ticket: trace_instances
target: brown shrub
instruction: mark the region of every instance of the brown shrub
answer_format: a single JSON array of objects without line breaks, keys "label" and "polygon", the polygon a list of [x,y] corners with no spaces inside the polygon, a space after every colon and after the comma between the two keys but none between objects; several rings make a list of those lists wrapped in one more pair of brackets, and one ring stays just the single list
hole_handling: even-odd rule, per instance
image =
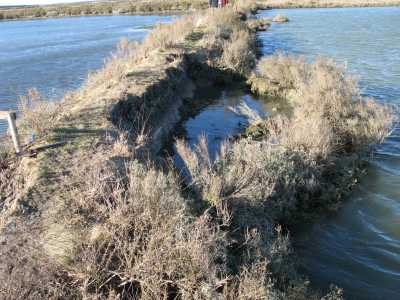
[{"label": "brown shrub", "polygon": [[246,30],[235,30],[228,41],[223,44],[223,53],[221,59],[221,64],[228,69],[234,72],[245,76],[250,73],[253,68],[255,64],[256,57],[253,46],[251,45],[255,45],[254,35],[252,35]]},{"label": "brown shrub", "polygon": [[139,44],[135,42],[129,42],[127,38],[121,40],[117,46],[116,51],[112,52],[110,57],[106,60],[102,69],[93,73],[89,74],[87,82],[85,86],[85,90],[92,90],[97,88],[102,87],[106,89],[111,87],[125,82],[125,78],[131,66],[140,59]]},{"label": "brown shrub", "polygon": [[289,21],[289,19],[285,16],[281,14],[279,14],[275,16],[272,20],[273,22],[280,23],[284,23]]},{"label": "brown shrub", "polygon": [[233,10],[237,12],[243,16],[247,16],[251,13],[255,13],[257,10],[259,6],[256,0],[238,0],[233,2]]},{"label": "brown shrub", "polygon": [[165,50],[176,47],[182,46],[182,44],[185,40],[188,35],[193,31],[195,27],[194,20],[194,16],[186,16],[176,21],[171,24],[157,24],[154,30],[147,36],[143,42],[143,48],[146,49],[146,52],[153,51],[157,49]]},{"label": "brown shrub", "polygon": [[[393,121],[393,117],[389,108],[378,104],[372,100],[361,96],[357,82],[355,78],[346,74],[346,68],[336,65],[332,60],[319,58],[312,64],[305,63],[304,58],[289,57],[279,54],[262,60],[259,65],[257,73],[250,81],[254,83],[253,89],[263,93],[286,98],[293,106],[293,116],[285,122],[281,123],[279,140],[286,148],[294,150],[303,150],[317,157],[326,158],[331,155],[341,152],[357,152],[364,149],[371,143],[379,143],[387,133]],[[270,87],[273,82],[275,87]],[[260,88],[260,84],[266,86]]]},{"label": "brown shrub", "polygon": [[[71,268],[72,278],[78,282],[84,297],[90,297],[111,294],[121,297],[139,297],[143,299],[168,298],[174,295],[185,299],[202,298],[212,293],[219,280],[217,275],[224,270],[224,253],[220,251],[223,244],[221,233],[204,217],[195,220],[190,217],[184,200],[180,195],[177,182],[171,174],[165,175],[150,167],[143,166],[134,161],[126,167],[126,176],[121,176],[111,165],[103,164],[86,172],[86,184],[82,186],[75,201],[77,210],[85,212],[84,221],[97,220],[86,224],[91,230]],[[218,257],[221,264],[214,264]]]},{"label": "brown shrub", "polygon": [[57,117],[58,104],[42,97],[39,92],[35,89],[31,89],[26,96],[20,97],[20,101],[18,106],[20,113],[20,118],[18,123],[18,127],[22,130],[22,134],[28,136],[33,133],[39,136],[43,135],[49,130],[53,127]]},{"label": "brown shrub", "polygon": [[283,54],[279,53],[275,55],[265,57],[258,62],[256,71],[249,80],[253,92],[262,95],[266,95],[279,96],[284,93],[285,94],[296,87],[300,79],[307,77],[307,72],[305,59],[302,57],[286,56]]}]

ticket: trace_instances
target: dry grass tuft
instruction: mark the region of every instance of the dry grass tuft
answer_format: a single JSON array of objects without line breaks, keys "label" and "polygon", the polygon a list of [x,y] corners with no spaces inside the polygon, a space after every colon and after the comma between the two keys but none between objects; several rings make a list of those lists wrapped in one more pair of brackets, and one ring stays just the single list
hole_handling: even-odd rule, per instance
[{"label": "dry grass tuft", "polygon": [[345,67],[336,65],[332,60],[319,58],[312,64],[305,63],[304,58],[289,57],[279,54],[264,59],[260,62],[257,74],[249,81],[254,83],[252,88],[263,94],[277,96],[288,99],[293,106],[293,114],[292,119],[281,122],[279,140],[287,149],[296,150],[302,150],[324,159],[333,154],[358,152],[373,143],[380,143],[387,133],[393,121],[393,116],[389,108],[378,104],[373,100],[361,96],[357,82],[355,78],[346,74]]},{"label": "dry grass tuft", "polygon": [[0,231],[3,229],[7,222],[8,213],[12,213],[16,209],[15,204],[15,199],[17,195],[23,188],[23,179],[18,169],[19,167],[19,160],[15,158],[15,151],[12,144],[10,140],[5,138],[0,140]]},{"label": "dry grass tuft", "polygon": [[203,46],[211,50],[211,63],[219,68],[226,70],[236,75],[247,76],[255,65],[256,55],[256,41],[255,34],[247,24],[243,22],[256,6],[255,1],[236,1],[233,9],[211,9],[206,14],[198,16],[199,27],[205,27],[205,35],[202,40]]},{"label": "dry grass tuft", "polygon": [[220,209],[223,210],[224,201],[234,197],[251,194],[253,196],[257,196],[262,197],[269,193],[269,186],[262,187],[262,183],[254,180],[263,167],[264,160],[251,159],[247,165],[240,163],[247,160],[248,151],[255,151],[258,146],[244,142],[233,146],[228,144],[222,145],[221,149],[216,162],[212,162],[209,156],[206,139],[202,137],[198,145],[193,150],[182,141],[177,141],[177,150],[179,154],[183,159],[190,174],[190,183],[201,196],[201,198]]},{"label": "dry grass tuft", "polygon": [[306,63],[303,57],[286,56],[283,54],[279,53],[275,55],[265,57],[258,62],[257,68],[255,74],[252,75],[249,80],[253,92],[262,95],[280,96],[291,91],[294,87],[298,85],[298,81],[302,78],[306,77]]},{"label": "dry grass tuft", "polygon": [[221,64],[231,70],[242,75],[246,75],[250,73],[254,66],[255,65],[256,57],[254,49],[250,46],[255,44],[255,39],[254,35],[250,34],[248,30],[238,30],[234,31],[229,40],[224,43],[223,48],[224,50],[221,59]]},{"label": "dry grass tuft", "polygon": [[34,134],[38,136],[42,136],[51,129],[56,120],[58,112],[58,104],[42,97],[39,92],[35,89],[29,89],[27,96],[21,96],[18,107],[19,107],[20,117],[18,126],[21,131],[22,129],[22,134],[28,136]]},{"label": "dry grass tuft", "polygon": [[133,63],[137,62],[140,58],[138,51],[139,45],[135,42],[129,42],[128,39],[122,39],[118,45],[116,51],[112,53],[110,57],[105,62],[104,67],[100,70],[96,72],[89,75],[88,79],[86,84],[87,90],[94,89],[97,87],[101,86],[105,89],[110,88],[125,81],[125,77]]},{"label": "dry grass tuft", "polygon": [[7,163],[6,163],[11,157],[14,151],[13,145],[10,139],[6,137],[1,137],[0,140],[0,169],[5,168],[7,165]]},{"label": "dry grass tuft", "polygon": [[255,18],[247,21],[247,24],[250,29],[250,30],[257,31],[265,31],[269,28],[271,21],[269,18]]},{"label": "dry grass tuft", "polygon": [[273,22],[280,23],[285,23],[289,21],[289,19],[285,16],[281,14],[279,14],[275,16],[272,20]]},{"label": "dry grass tuft", "polygon": [[190,33],[192,33],[195,27],[195,17],[191,16],[187,16],[177,20],[171,24],[158,24],[155,28],[145,39],[143,43],[143,47],[147,53],[155,49],[165,49],[165,50],[173,48],[182,47],[182,44]]},{"label": "dry grass tuft", "polygon": [[233,10],[238,13],[242,15],[242,16],[246,16],[250,13],[256,13],[259,6],[256,0],[235,0],[233,4]]},{"label": "dry grass tuft", "polygon": [[[185,202],[179,191],[179,186],[172,174],[163,174],[151,167],[141,165],[136,160],[125,166],[124,176],[113,165],[101,163],[87,170],[83,185],[77,191],[74,204],[77,210],[83,212],[82,219],[91,230],[88,240],[83,242],[78,255],[71,267],[72,279],[78,283],[83,297],[95,297],[106,294],[127,298],[155,299],[173,297],[181,297],[185,299],[205,298],[205,293],[212,293],[219,280],[217,274],[224,269],[224,253],[220,251],[223,244],[221,233],[207,220],[206,216],[194,219],[189,215]],[[222,265],[214,264],[218,258]]]}]

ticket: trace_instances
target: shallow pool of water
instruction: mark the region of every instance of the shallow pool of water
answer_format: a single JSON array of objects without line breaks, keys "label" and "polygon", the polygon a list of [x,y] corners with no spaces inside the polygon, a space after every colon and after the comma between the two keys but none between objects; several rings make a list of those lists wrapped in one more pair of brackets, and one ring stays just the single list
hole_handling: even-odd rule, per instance
[{"label": "shallow pool of water", "polygon": [[[196,90],[193,99],[190,100],[192,109],[178,127],[176,138],[184,138],[190,146],[194,146],[198,144],[199,139],[203,134],[207,140],[208,150],[212,159],[216,157],[222,143],[228,139],[243,132],[250,122],[249,116],[241,113],[239,108],[244,105],[252,109],[260,116],[264,117],[266,112],[274,110],[277,106],[273,103],[264,103],[240,89],[233,87],[218,88],[208,87],[209,88]],[[174,155],[175,164],[178,169],[184,170],[184,164],[179,155]]]},{"label": "shallow pool of water", "polygon": [[[59,98],[68,90],[75,89],[79,87],[87,77],[89,71],[99,69],[121,39],[125,37],[131,40],[141,40],[151,30],[152,26],[159,22],[168,22],[174,17],[168,16],[104,16],[100,17],[81,17],[54,19],[23,21],[0,22],[0,110],[16,109],[18,96],[25,94],[29,88],[37,88],[41,93],[50,98]],[[6,129],[3,121],[0,125],[0,134]]]},{"label": "shallow pool of water", "polygon": [[[324,218],[295,237],[295,245],[302,261],[304,271],[310,278],[315,287],[325,289],[332,283],[344,288],[346,299],[400,299],[400,128],[396,128],[379,149],[377,155],[372,159],[366,176],[351,197],[336,214]],[[264,44],[264,54],[270,54],[279,51],[303,55],[311,60],[319,56],[329,56],[342,63],[346,63],[350,72],[359,75],[363,94],[375,97],[378,101],[400,104],[400,8],[348,8],[344,9],[295,9],[263,12],[261,16],[273,16],[279,12],[289,17],[290,22],[286,24],[274,24],[268,32],[261,33],[260,37]]]}]

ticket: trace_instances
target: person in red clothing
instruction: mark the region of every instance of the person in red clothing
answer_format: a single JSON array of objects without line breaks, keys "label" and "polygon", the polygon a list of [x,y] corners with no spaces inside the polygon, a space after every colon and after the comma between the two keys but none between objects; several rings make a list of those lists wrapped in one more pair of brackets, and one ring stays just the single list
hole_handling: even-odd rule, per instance
[{"label": "person in red clothing", "polygon": [[229,5],[229,0],[209,0],[209,6],[210,8],[214,7],[214,8],[218,7],[220,8],[225,7],[228,3]]}]

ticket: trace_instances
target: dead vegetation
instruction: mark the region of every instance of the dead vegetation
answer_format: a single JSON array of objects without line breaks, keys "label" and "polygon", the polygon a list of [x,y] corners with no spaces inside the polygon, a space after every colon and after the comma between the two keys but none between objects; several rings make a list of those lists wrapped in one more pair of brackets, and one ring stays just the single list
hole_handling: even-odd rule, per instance
[{"label": "dead vegetation", "polygon": [[204,298],[208,294],[213,294],[219,282],[218,275],[223,269],[224,261],[222,234],[212,226],[206,216],[195,218],[191,217],[185,201],[181,196],[178,183],[171,173],[163,174],[150,166],[143,165],[134,160],[124,166],[124,175],[119,174],[119,168],[99,159],[98,164],[89,166],[84,176],[83,185],[76,189],[71,197],[73,206],[82,217],[79,221],[89,230],[87,237],[77,249],[76,257],[69,267],[72,281],[77,285],[80,297],[88,298],[106,295],[124,299],[163,299],[181,297],[185,299],[195,299]]},{"label": "dead vegetation", "polygon": [[36,89],[30,89],[26,96],[21,96],[18,104],[18,108],[20,115],[18,126],[21,136],[24,136],[25,142],[29,141],[27,139],[32,138],[32,135],[42,136],[48,131],[52,129],[51,125],[55,123],[58,112],[57,111],[59,106],[57,102],[53,102],[48,99],[43,98],[40,94]]},{"label": "dead vegetation", "polygon": [[[278,290],[285,291],[284,299],[304,299],[316,297],[310,293],[304,280],[297,275],[288,237],[283,235],[280,227],[276,227],[278,223],[291,224],[315,216],[328,209],[335,209],[355,185],[363,169],[362,157],[371,143],[379,143],[390,129],[393,119],[390,109],[360,95],[357,83],[354,78],[346,74],[345,69],[329,60],[319,59],[314,64],[308,64],[303,59],[278,55],[261,61],[256,78],[268,85],[272,81],[281,88],[269,90],[272,94],[292,103],[293,114],[285,116],[279,115],[263,120],[258,119],[247,131],[247,137],[235,142],[228,142],[223,145],[215,161],[210,159],[205,138],[201,138],[199,144],[192,149],[182,141],[177,141],[177,151],[185,163],[188,173],[185,179],[187,185],[196,196],[214,209],[222,224],[228,228],[227,238],[235,241],[242,252],[235,247],[235,263],[241,262],[244,267],[243,290],[250,290],[252,300],[262,295],[276,300]],[[265,268],[273,276],[266,276],[255,284],[252,280],[253,269]],[[342,292],[335,288],[322,299],[341,299]],[[252,138],[255,131],[259,131],[256,140]]]},{"label": "dead vegetation", "polygon": [[212,49],[209,59],[212,67],[227,71],[229,73],[243,76],[247,76],[255,65],[256,57],[256,36],[245,22],[241,21],[254,9],[254,1],[238,1],[234,4],[233,9],[218,9],[212,10],[208,13],[199,17],[200,22],[205,26],[205,35],[201,44],[205,47]]},{"label": "dead vegetation", "polygon": [[247,22],[250,29],[250,30],[257,31],[265,31],[269,28],[271,21],[269,18],[256,18],[252,19],[249,19]]},{"label": "dead vegetation", "polygon": [[267,95],[284,98],[293,105],[293,116],[289,119],[280,117],[276,120],[267,122],[273,122],[275,127],[273,132],[278,132],[280,141],[288,149],[304,149],[317,157],[326,158],[333,154],[344,153],[358,153],[364,150],[369,144],[380,143],[387,133],[393,121],[391,112],[389,108],[378,104],[373,100],[361,96],[356,79],[346,73],[345,67],[336,65],[332,60],[319,58],[312,64],[306,63],[303,57],[288,57],[282,54],[277,54],[260,61],[256,73],[248,80],[252,86],[252,90],[262,95]]},{"label": "dead vegetation", "polygon": [[289,21],[289,19],[285,16],[281,14],[279,14],[275,16],[272,20],[273,22],[280,23],[285,23]]}]

